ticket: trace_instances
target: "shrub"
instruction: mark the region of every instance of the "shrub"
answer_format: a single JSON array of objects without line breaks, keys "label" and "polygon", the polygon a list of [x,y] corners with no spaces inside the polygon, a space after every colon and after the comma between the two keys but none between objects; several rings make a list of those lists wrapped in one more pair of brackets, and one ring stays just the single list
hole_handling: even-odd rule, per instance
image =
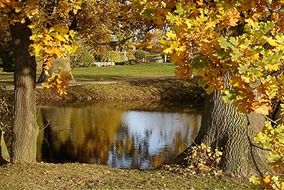
[{"label": "shrub", "polygon": [[106,53],[102,55],[101,60],[107,62],[122,62],[127,61],[127,57],[124,56],[123,53],[122,53],[118,51],[110,51],[106,52]]},{"label": "shrub", "polygon": [[148,52],[141,50],[139,50],[134,53],[135,58],[139,60],[144,59],[146,59],[149,54]]},{"label": "shrub", "polygon": [[135,60],[136,59],[135,55],[131,52],[127,52],[127,57],[129,61],[131,60]]},{"label": "shrub", "polygon": [[86,49],[82,49],[81,51],[76,54],[78,55],[75,55],[71,62],[71,66],[74,67],[86,67],[91,66],[92,63],[95,62],[95,58],[93,54],[90,50]]}]

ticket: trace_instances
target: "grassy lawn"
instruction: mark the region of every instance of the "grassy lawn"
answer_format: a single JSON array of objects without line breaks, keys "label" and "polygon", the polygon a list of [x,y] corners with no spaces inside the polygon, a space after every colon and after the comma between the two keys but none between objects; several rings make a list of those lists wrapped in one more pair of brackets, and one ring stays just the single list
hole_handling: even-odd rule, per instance
[{"label": "grassy lawn", "polygon": [[2,68],[0,68],[0,82],[1,86],[3,84],[12,84],[13,80],[13,73],[11,72],[7,73],[9,72],[4,72],[3,73]]},{"label": "grassy lawn", "polygon": [[216,189],[221,190],[225,190],[229,189],[234,190],[241,189],[248,189],[247,182],[237,179],[225,177],[217,177],[198,175],[189,175],[178,173],[173,173],[161,170],[131,170],[115,169],[104,166],[84,164],[48,164],[39,163],[35,164],[17,164],[4,166],[0,167],[0,189],[6,190],[11,189],[71,189],[150,189],[175,189],[212,190]]},{"label": "grassy lawn", "polygon": [[[122,66],[104,67],[95,67],[77,68],[73,68],[72,72],[76,81],[96,81],[107,80],[105,81],[114,80],[122,80],[134,78],[148,78],[163,77],[167,77],[174,76],[175,69],[175,65],[171,63],[165,64],[149,64],[127,65]],[[12,84],[13,78],[13,73],[3,72],[1,68],[0,73],[0,84]],[[38,75],[41,74],[39,70]]]},{"label": "grassy lawn", "polygon": [[175,69],[175,65],[173,64],[167,63],[169,64],[149,64],[127,65],[122,66],[106,67],[98,67],[78,68],[74,68],[72,73],[73,73],[75,79],[79,81],[92,80],[121,80],[135,78],[144,78],[161,77],[165,77],[174,76]]}]

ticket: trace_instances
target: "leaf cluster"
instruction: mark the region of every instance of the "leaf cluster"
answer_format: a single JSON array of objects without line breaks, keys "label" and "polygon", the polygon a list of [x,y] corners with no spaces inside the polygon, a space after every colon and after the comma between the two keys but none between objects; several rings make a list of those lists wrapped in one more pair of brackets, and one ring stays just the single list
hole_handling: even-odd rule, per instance
[{"label": "leaf cluster", "polygon": [[[254,139],[255,142],[263,148],[267,150],[269,150],[269,160],[270,164],[276,173],[281,174],[279,175],[273,175],[266,173],[265,175],[261,176],[252,176],[250,177],[250,181],[255,187],[267,189],[271,189],[280,190],[284,189],[284,180],[283,176],[284,168],[284,154],[283,156],[284,148],[284,125],[281,125],[273,126],[272,123],[267,121],[265,124],[265,126],[262,131],[257,134]],[[281,175],[282,172],[282,177]]]},{"label": "leaf cluster", "polygon": [[65,95],[67,94],[67,90],[66,88],[68,87],[69,81],[73,79],[73,78],[70,72],[64,71],[63,72],[60,68],[57,73],[52,73],[50,77],[49,77],[47,82],[45,83],[43,83],[43,87],[50,89],[48,88],[55,90],[60,96]]},{"label": "leaf cluster", "polygon": [[164,53],[170,54],[172,59],[178,66],[177,75],[191,77],[195,75],[202,77],[208,91],[219,90],[223,91],[226,100],[236,105],[239,111],[246,112],[256,111],[256,112],[268,115],[271,109],[273,99],[283,99],[283,54],[283,36],[284,26],[283,22],[284,12],[284,5],[282,1],[275,1],[257,0],[247,1],[235,0],[231,1],[225,0],[218,0],[210,1],[206,0],[192,1],[179,0],[175,1],[159,0],[149,1],[136,1],[141,7],[141,12],[149,19],[153,17],[153,21],[159,26],[167,27],[167,32],[163,40],[159,41],[164,45]]},{"label": "leaf cluster", "polygon": [[[181,164],[182,164],[182,171],[186,170],[193,174],[200,173],[206,174],[213,175],[217,176],[222,174],[222,170],[219,169],[221,159],[222,155],[222,153],[219,149],[212,150],[212,148],[203,143],[200,145],[192,146],[187,150],[183,153],[186,155],[184,159]],[[167,166],[167,165],[163,167],[167,170],[174,171],[181,169],[179,165],[175,166]]]}]

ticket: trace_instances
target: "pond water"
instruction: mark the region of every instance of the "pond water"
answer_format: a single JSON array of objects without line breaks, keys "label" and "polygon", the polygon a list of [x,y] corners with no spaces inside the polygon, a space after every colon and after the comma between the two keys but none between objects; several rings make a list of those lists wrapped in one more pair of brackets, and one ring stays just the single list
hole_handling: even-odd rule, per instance
[{"label": "pond water", "polygon": [[119,168],[137,168],[144,169],[153,168],[158,166],[165,162],[169,162],[173,159],[190,145],[197,134],[201,121],[201,115],[196,113],[153,112],[147,111],[125,110],[115,108],[110,105],[102,104],[94,104],[85,106],[69,106],[65,107],[45,106],[39,107],[38,120],[41,131],[38,140],[38,146],[37,157],[38,161],[57,163],[74,162],[103,164]]}]

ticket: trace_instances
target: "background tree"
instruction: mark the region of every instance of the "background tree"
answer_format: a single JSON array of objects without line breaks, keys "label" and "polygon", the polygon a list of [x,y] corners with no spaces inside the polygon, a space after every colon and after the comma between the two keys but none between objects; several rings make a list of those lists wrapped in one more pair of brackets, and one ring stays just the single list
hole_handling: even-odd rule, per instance
[{"label": "background tree", "polygon": [[118,51],[127,50],[129,45],[139,36],[145,35],[147,31],[153,27],[153,22],[145,18],[139,14],[139,10],[129,1],[109,0],[111,1],[97,1],[93,4],[87,3],[83,5],[81,10],[76,17],[76,29],[80,35],[81,43],[90,47],[94,53],[97,60],[101,61],[103,55],[108,52],[118,50]]},{"label": "background tree", "polygon": [[3,71],[5,71],[12,72],[14,68],[14,60],[12,54],[12,48],[11,37],[9,34],[9,28],[7,25],[3,25],[0,29],[0,37],[1,41],[0,46],[0,59],[2,63]]}]

